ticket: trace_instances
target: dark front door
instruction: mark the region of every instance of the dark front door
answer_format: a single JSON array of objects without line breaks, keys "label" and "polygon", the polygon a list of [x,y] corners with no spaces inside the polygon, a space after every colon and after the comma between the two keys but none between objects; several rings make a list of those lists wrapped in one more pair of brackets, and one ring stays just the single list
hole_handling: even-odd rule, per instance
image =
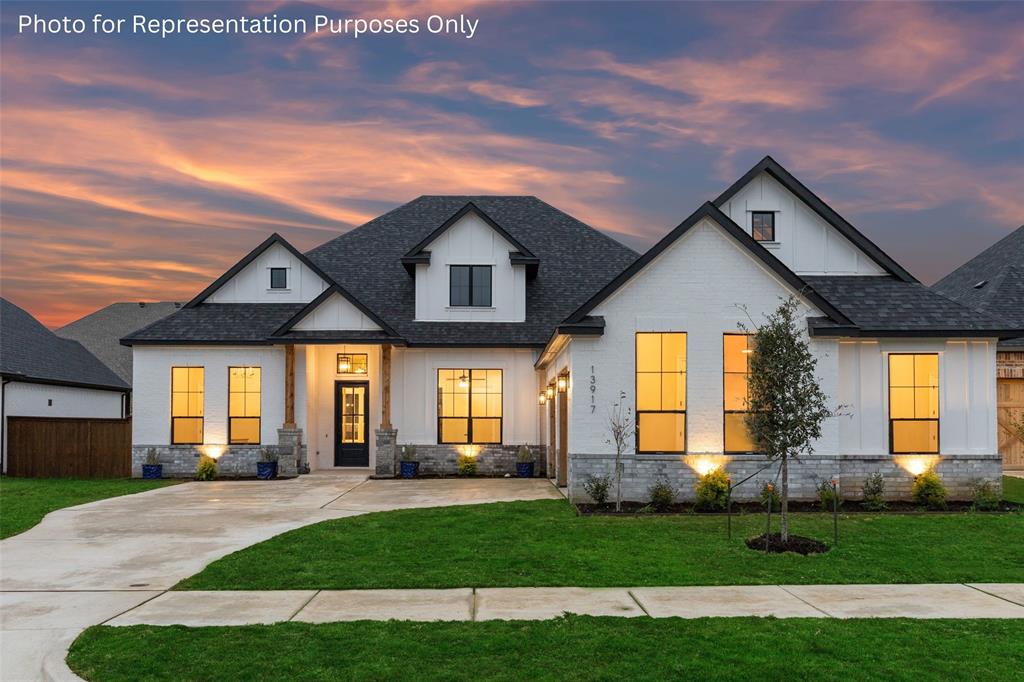
[{"label": "dark front door", "polygon": [[369,413],[368,406],[368,382],[359,382],[338,381],[335,388],[335,466],[369,467],[368,422]]}]

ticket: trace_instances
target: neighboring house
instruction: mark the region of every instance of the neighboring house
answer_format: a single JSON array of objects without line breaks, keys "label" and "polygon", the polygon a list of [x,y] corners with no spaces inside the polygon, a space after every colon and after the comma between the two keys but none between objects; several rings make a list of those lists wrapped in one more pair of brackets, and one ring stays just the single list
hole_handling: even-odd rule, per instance
[{"label": "neighboring house", "polygon": [[24,310],[6,299],[0,299],[0,374],[2,378],[3,470],[7,471],[8,417],[113,418],[124,417],[130,387],[77,341],[60,338]]},{"label": "neighboring house", "polygon": [[[976,478],[999,480],[994,374],[996,342],[1009,334],[998,320],[955,303],[922,285],[768,156],[716,200],[705,204],[642,256],[532,196],[423,196],[303,254],[275,234],[174,314],[122,340],[134,348],[133,457],[136,473],[148,447],[158,448],[168,473],[192,473],[199,450],[220,456],[222,472],[252,476],[260,447],[280,453],[282,472],[350,466],[369,467],[379,476],[393,476],[400,444],[415,444],[425,473],[454,473],[458,456],[476,458],[481,473],[511,472],[519,443],[538,447],[541,467],[577,497],[588,475],[612,473],[614,454],[608,435],[608,412],[620,400],[637,420],[635,447],[624,460],[626,498],[643,500],[651,483],[664,475],[690,497],[696,473],[724,463],[736,481],[765,464],[753,450],[743,420],[748,342],[738,325],[761,320],[788,295],[800,298],[823,387],[851,415],[830,420],[814,452],[793,473],[795,495],[811,496],[819,479],[840,476],[845,488],[857,490],[866,474],[881,470],[890,480],[890,494],[907,494],[913,472],[935,462],[955,495],[965,495]],[[752,483],[736,493],[744,498],[757,494]]]},{"label": "neighboring house", "polygon": [[[933,286],[935,290],[971,308],[1002,319],[1010,326],[1024,329],[1024,225],[955,270]],[[1024,336],[1018,338],[1002,340],[998,345],[997,368],[999,419],[999,445],[1006,469],[1024,469],[1024,443],[1006,426],[1011,414],[1020,415],[1024,410]]]}]

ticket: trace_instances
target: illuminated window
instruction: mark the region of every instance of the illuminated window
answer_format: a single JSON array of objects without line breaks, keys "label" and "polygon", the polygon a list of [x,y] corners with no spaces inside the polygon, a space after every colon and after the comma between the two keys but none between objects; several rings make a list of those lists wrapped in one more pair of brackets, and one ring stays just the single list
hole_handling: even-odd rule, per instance
[{"label": "illuminated window", "polygon": [[749,412],[748,397],[748,382],[750,371],[749,363],[753,345],[753,336],[748,334],[725,334],[723,345],[723,401],[724,423],[724,450],[728,453],[746,453],[755,452],[756,448],[746,423],[746,416]]},{"label": "illuminated window", "polygon": [[501,443],[502,433],[502,370],[492,369],[438,369],[438,442],[444,444],[472,443],[476,444]]},{"label": "illuminated window", "polygon": [[766,211],[754,211],[751,218],[752,235],[755,240],[761,242],[775,242],[775,213]]},{"label": "illuminated window", "polygon": [[173,367],[171,379],[171,415],[172,429],[171,440],[172,444],[203,444],[204,408],[204,367]]},{"label": "illuminated window", "polygon": [[336,359],[337,374],[367,374],[367,354],[337,354]]},{"label": "illuminated window", "polygon": [[450,306],[457,307],[490,307],[492,303],[492,282],[491,265],[451,265],[450,270]]},{"label": "illuminated window", "polygon": [[648,333],[636,333],[636,377],[637,449],[639,453],[685,452],[686,403],[686,333]]},{"label": "illuminated window", "polygon": [[255,444],[260,442],[261,390],[261,367],[229,367],[229,422],[228,426],[229,444]]},{"label": "illuminated window", "polygon": [[895,453],[938,453],[939,447],[938,354],[889,354],[890,452]]}]

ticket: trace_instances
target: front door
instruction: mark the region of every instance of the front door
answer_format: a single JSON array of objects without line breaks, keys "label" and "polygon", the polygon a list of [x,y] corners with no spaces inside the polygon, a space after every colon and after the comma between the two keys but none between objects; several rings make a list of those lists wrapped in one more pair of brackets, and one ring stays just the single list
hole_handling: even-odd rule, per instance
[{"label": "front door", "polygon": [[337,381],[335,389],[335,466],[358,467],[369,467],[368,422],[368,382]]}]

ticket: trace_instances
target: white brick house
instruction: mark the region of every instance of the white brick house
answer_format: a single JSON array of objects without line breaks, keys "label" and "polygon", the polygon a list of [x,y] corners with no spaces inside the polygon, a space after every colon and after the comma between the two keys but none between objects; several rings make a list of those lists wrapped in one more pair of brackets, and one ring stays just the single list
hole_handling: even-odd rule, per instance
[{"label": "white brick house", "polygon": [[284,473],[348,466],[368,467],[381,476],[395,475],[397,444],[416,443],[425,473],[451,473],[458,453],[475,457],[482,473],[510,472],[518,444],[536,446],[540,468],[579,497],[586,476],[611,470],[606,418],[611,405],[620,400],[637,416],[638,437],[625,465],[628,495],[641,500],[655,476],[669,476],[688,496],[695,471],[719,464],[738,474],[764,465],[746,438],[742,415],[746,341],[738,325],[759,320],[789,294],[801,300],[823,388],[852,414],[829,422],[813,457],[794,471],[797,495],[808,494],[820,478],[839,475],[849,487],[875,469],[889,476],[893,494],[904,494],[917,467],[934,463],[959,495],[977,478],[998,479],[994,371],[996,342],[1016,332],[929,290],[768,157],[713,202],[707,203],[642,256],[533,197],[421,197],[303,255],[275,234],[179,311],[122,341],[134,347],[134,457],[137,466],[148,447],[158,448],[170,473],[191,473],[200,450],[219,454],[223,472],[251,476],[258,447],[278,448]]}]

